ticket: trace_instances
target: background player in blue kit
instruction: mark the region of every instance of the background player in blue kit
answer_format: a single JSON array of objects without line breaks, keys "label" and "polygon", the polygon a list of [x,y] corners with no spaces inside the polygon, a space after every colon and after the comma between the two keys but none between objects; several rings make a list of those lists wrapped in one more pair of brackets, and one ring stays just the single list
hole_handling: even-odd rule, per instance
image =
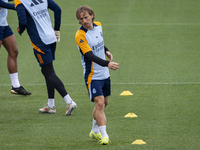
[{"label": "background player in blue kit", "polygon": [[[47,105],[43,108],[39,109],[39,112],[44,113],[56,113],[54,96],[55,88],[64,99],[67,105],[67,109],[65,115],[70,116],[72,112],[77,106],[77,105],[71,98],[67,92],[62,82],[58,77],[55,72],[53,66],[53,60],[55,59],[56,41],[59,42],[60,38],[60,34],[59,29],[60,31],[61,17],[61,10],[59,6],[52,0],[34,0],[36,1],[28,0],[15,0],[15,6],[17,11],[19,23],[18,33],[21,35],[26,28],[30,38],[33,48],[35,56],[38,62],[41,67],[41,71],[45,78],[46,82],[47,89],[48,95],[48,101]],[[55,21],[54,24],[54,29],[53,30],[52,25],[48,11],[50,8],[54,13],[54,17]]]},{"label": "background player in blue kit", "polygon": [[[95,103],[95,106],[93,110],[93,124],[92,129],[89,135],[92,139],[97,139],[101,145],[106,145],[110,144],[110,140],[108,135],[106,131],[106,117],[104,111],[105,108],[108,104],[108,98],[111,92],[110,89],[110,78],[109,69],[115,70],[119,68],[119,63],[112,62],[113,56],[105,46],[104,43],[101,23],[94,21],[95,17],[94,11],[88,6],[84,5],[79,7],[76,12],[76,16],[82,26],[80,27],[75,36],[75,39],[79,49],[81,56],[84,73],[84,77],[85,81],[91,101]],[[110,61],[107,61],[105,56],[106,54]]]},{"label": "background player in blue kit", "polygon": [[[18,77],[17,61],[18,51],[15,37],[10,27],[7,22],[7,16],[8,12],[7,9],[10,9],[15,10],[14,4],[9,4],[7,0],[0,0],[0,48],[2,44],[8,52],[7,63],[7,67],[9,72],[12,85],[11,89],[11,93],[14,94],[26,95],[30,95],[32,93],[27,91],[20,85],[20,83]],[[10,1],[12,0],[9,0]]]}]

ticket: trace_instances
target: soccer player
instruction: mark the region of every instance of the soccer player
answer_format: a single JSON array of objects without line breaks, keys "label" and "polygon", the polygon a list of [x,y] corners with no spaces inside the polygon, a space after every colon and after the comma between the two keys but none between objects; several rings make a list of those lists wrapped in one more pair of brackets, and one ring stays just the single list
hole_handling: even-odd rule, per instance
[{"label": "soccer player", "polygon": [[8,12],[7,9],[10,9],[15,10],[14,4],[10,4],[9,5],[8,0],[0,0],[0,49],[2,44],[8,52],[7,62],[7,66],[10,76],[12,86],[11,88],[11,92],[12,94],[29,95],[32,93],[27,91],[20,85],[20,83],[18,77],[17,61],[18,51],[15,37],[10,27],[7,22],[7,16]]},{"label": "soccer player", "polygon": [[[105,47],[103,38],[102,27],[101,23],[94,21],[95,17],[94,12],[89,6],[86,5],[78,7],[76,11],[76,16],[80,24],[82,25],[76,33],[75,38],[77,45],[81,55],[82,62],[84,73],[84,77],[86,85],[90,99],[95,105],[93,111],[93,124],[92,129],[89,135],[91,139],[97,139],[101,145],[106,145],[110,144],[110,140],[108,135],[106,131],[106,117],[104,111],[105,108],[108,104],[108,98],[111,93],[110,86],[110,78],[109,69],[115,70],[119,68],[119,64],[112,61],[113,57],[109,50]],[[110,61],[107,61],[105,55],[109,58]]]},{"label": "soccer player", "polygon": [[[60,42],[60,34],[61,14],[61,10],[59,6],[52,0],[15,0],[15,5],[17,12],[19,22],[18,33],[21,35],[26,28],[31,41],[31,42],[35,56],[38,62],[41,67],[41,71],[46,81],[47,90],[48,96],[48,101],[47,105],[43,108],[39,109],[39,112],[44,113],[49,113],[53,114],[56,113],[55,104],[54,93],[55,95],[55,88],[63,98],[67,105],[67,109],[65,115],[68,116],[72,115],[72,111],[78,106],[71,98],[67,92],[62,82],[55,73],[53,65],[53,61],[55,58],[56,42]],[[54,13],[54,29],[53,29],[49,14],[48,9],[52,10]]]}]

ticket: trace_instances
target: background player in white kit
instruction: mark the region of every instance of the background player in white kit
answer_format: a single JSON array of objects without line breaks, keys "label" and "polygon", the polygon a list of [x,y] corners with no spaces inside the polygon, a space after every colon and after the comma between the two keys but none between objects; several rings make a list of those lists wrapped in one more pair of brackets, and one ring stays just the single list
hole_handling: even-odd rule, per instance
[{"label": "background player in white kit", "polygon": [[[41,68],[41,71],[44,77],[45,77],[48,96],[48,101],[47,105],[39,110],[39,112],[44,113],[49,113],[53,114],[56,113],[54,95],[55,97],[55,88],[63,98],[67,105],[67,109],[65,115],[70,116],[72,112],[77,106],[77,105],[71,98],[67,92],[62,81],[58,77],[55,72],[53,65],[53,60],[55,59],[56,43],[60,41],[60,34],[61,14],[61,10],[59,6],[52,0],[40,0],[36,1],[28,0],[15,0],[15,5],[17,12],[19,23],[18,33],[21,35],[24,31],[26,29],[30,38],[34,53],[37,60]],[[52,25],[48,10],[51,9],[54,13],[54,28],[53,30]]]}]

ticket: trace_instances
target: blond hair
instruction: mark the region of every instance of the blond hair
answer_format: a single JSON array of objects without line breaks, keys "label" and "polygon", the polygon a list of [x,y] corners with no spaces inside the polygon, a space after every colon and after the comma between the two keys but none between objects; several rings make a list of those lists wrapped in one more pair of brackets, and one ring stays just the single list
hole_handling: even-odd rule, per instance
[{"label": "blond hair", "polygon": [[80,17],[80,13],[83,12],[84,12],[85,15],[86,10],[88,12],[90,16],[93,15],[93,17],[92,21],[94,21],[95,17],[94,11],[88,6],[87,5],[83,5],[83,6],[78,7],[76,11],[76,17],[79,21]]}]

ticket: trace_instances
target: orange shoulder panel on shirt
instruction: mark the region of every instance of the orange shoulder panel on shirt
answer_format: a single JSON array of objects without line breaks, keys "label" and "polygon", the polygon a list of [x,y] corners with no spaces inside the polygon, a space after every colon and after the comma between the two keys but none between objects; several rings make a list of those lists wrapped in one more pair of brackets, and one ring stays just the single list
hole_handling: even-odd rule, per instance
[{"label": "orange shoulder panel on shirt", "polygon": [[17,5],[21,4],[21,1],[19,0],[16,0],[14,1],[15,7],[16,10]]},{"label": "orange shoulder panel on shirt", "polygon": [[102,24],[100,22],[96,21],[93,22],[98,26],[102,26]]},{"label": "orange shoulder panel on shirt", "polygon": [[88,43],[87,42],[85,34],[86,34],[85,31],[84,31],[80,29],[81,30],[78,30],[75,36],[76,43],[81,50],[83,54],[83,55],[88,52],[91,51],[92,51]]}]

